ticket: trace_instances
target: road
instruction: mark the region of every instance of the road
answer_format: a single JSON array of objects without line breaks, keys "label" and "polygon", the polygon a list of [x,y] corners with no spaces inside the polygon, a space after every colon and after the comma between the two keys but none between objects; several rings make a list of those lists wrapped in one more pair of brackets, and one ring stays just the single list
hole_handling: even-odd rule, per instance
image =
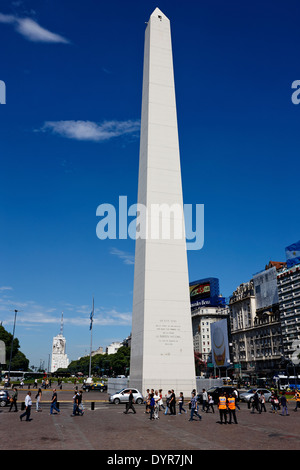
[{"label": "road", "polygon": [[[295,402],[289,402],[289,417],[271,413],[269,403],[265,414],[252,414],[245,403],[240,404],[241,410],[237,412],[238,424],[220,425],[218,412],[215,406],[215,413],[202,413],[202,421],[188,422],[189,413],[175,416],[164,415],[161,410],[159,420],[150,421],[143,405],[136,405],[137,414],[123,415],[125,405],[115,405],[108,403],[108,394],[92,391],[83,393],[85,412],[83,416],[72,417],[72,397],[75,389],[67,388],[62,391],[58,389],[58,397],[61,413],[52,415],[49,414],[52,390],[43,390],[42,403],[42,412],[35,413],[35,398],[36,390],[32,390],[33,404],[30,422],[20,421],[19,417],[21,408],[20,404],[25,398],[26,390],[19,390],[19,413],[10,412],[8,407],[0,408],[0,427],[1,431],[0,450],[97,450],[116,451],[120,450],[137,451],[147,450],[151,452],[161,450],[173,452],[180,451],[215,450],[300,450],[300,410],[294,413]],[[90,408],[93,401],[94,409]]]}]

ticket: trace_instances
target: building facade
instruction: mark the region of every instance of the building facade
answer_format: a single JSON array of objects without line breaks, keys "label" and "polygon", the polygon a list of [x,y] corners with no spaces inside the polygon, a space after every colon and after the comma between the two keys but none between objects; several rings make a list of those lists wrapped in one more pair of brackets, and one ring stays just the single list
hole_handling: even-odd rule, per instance
[{"label": "building facade", "polygon": [[69,360],[67,355],[66,352],[66,339],[61,333],[53,338],[52,352],[51,371],[52,373],[56,371],[61,368],[67,368],[69,364]]},{"label": "building facade", "polygon": [[229,318],[229,308],[217,306],[206,306],[202,307],[194,307],[191,312],[192,318],[193,342],[194,350],[196,353],[200,353],[202,359],[205,363],[209,363],[211,358],[211,330],[210,326],[214,322]]},{"label": "building facade", "polygon": [[293,343],[298,340],[300,340],[300,264],[299,264],[289,267],[283,268],[278,274],[277,279],[280,314],[280,318],[283,343],[283,355],[286,360],[291,360],[294,350]]},{"label": "building facade", "polygon": [[123,344],[122,342],[114,342],[107,346],[106,349],[106,353],[109,354],[115,354],[118,350],[120,348],[124,345]]},{"label": "building facade", "polygon": [[211,335],[211,324],[224,319],[229,319],[229,308],[225,304],[225,298],[220,296],[219,287],[219,279],[211,277],[198,280],[190,283],[190,296],[194,352],[201,357],[202,362],[207,366],[211,361],[211,352],[212,348]]},{"label": "building facade", "polygon": [[230,309],[231,334],[233,357],[233,361],[236,366],[237,375],[247,374],[251,376],[270,376],[281,370],[284,366],[282,361],[283,357],[283,344],[281,326],[281,318],[277,282],[278,273],[282,268],[283,264],[270,262],[264,271],[257,273],[249,282],[241,284],[233,293],[229,301]]},{"label": "building facade", "polygon": [[63,313],[62,313],[60,329],[60,333],[53,338],[52,349],[52,354],[51,367],[50,371],[52,373],[56,371],[61,368],[67,368],[69,364],[69,360],[66,353],[66,339],[63,335]]}]

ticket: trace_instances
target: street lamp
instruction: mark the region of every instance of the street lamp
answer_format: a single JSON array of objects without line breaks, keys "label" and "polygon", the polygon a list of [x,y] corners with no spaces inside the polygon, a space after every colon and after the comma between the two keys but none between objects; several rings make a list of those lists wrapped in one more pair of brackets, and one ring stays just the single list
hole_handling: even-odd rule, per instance
[{"label": "street lamp", "polygon": [[15,313],[14,320],[13,335],[11,344],[10,359],[9,365],[8,378],[10,384],[10,378],[11,366],[12,358],[13,344],[15,331],[16,321],[17,314],[19,311],[15,309],[14,312]]}]

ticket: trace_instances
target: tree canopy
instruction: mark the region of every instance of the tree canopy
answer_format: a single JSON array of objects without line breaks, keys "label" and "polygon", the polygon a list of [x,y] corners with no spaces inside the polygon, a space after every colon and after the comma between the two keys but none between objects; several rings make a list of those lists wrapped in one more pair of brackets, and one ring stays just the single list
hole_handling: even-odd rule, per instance
[{"label": "tree canopy", "polygon": [[[123,346],[114,354],[99,354],[92,356],[91,361],[91,371],[92,375],[105,375],[109,376],[118,375],[127,375],[129,369],[130,361],[130,348]],[[74,375],[79,372],[81,372],[85,375],[88,375],[89,371],[90,356],[85,356],[76,361],[72,361],[69,365],[67,371]]]},{"label": "tree canopy", "polygon": [[[21,370],[28,371],[29,361],[26,357],[20,350],[20,346],[18,338],[15,337],[13,341],[12,351],[12,355],[11,370]],[[5,366],[7,370],[9,367],[10,354],[12,342],[13,335],[7,331],[1,324],[0,329],[0,339],[5,343],[6,351],[6,364],[1,366]]]}]

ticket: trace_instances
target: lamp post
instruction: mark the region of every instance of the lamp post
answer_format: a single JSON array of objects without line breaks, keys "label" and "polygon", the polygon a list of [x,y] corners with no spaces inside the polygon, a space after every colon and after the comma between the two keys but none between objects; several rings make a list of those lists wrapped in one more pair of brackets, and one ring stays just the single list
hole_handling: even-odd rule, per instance
[{"label": "lamp post", "polygon": [[11,366],[12,358],[13,344],[15,331],[16,321],[17,314],[19,311],[15,309],[14,312],[15,313],[14,320],[13,335],[11,344],[10,359],[9,365],[8,378],[10,384],[10,378]]}]

